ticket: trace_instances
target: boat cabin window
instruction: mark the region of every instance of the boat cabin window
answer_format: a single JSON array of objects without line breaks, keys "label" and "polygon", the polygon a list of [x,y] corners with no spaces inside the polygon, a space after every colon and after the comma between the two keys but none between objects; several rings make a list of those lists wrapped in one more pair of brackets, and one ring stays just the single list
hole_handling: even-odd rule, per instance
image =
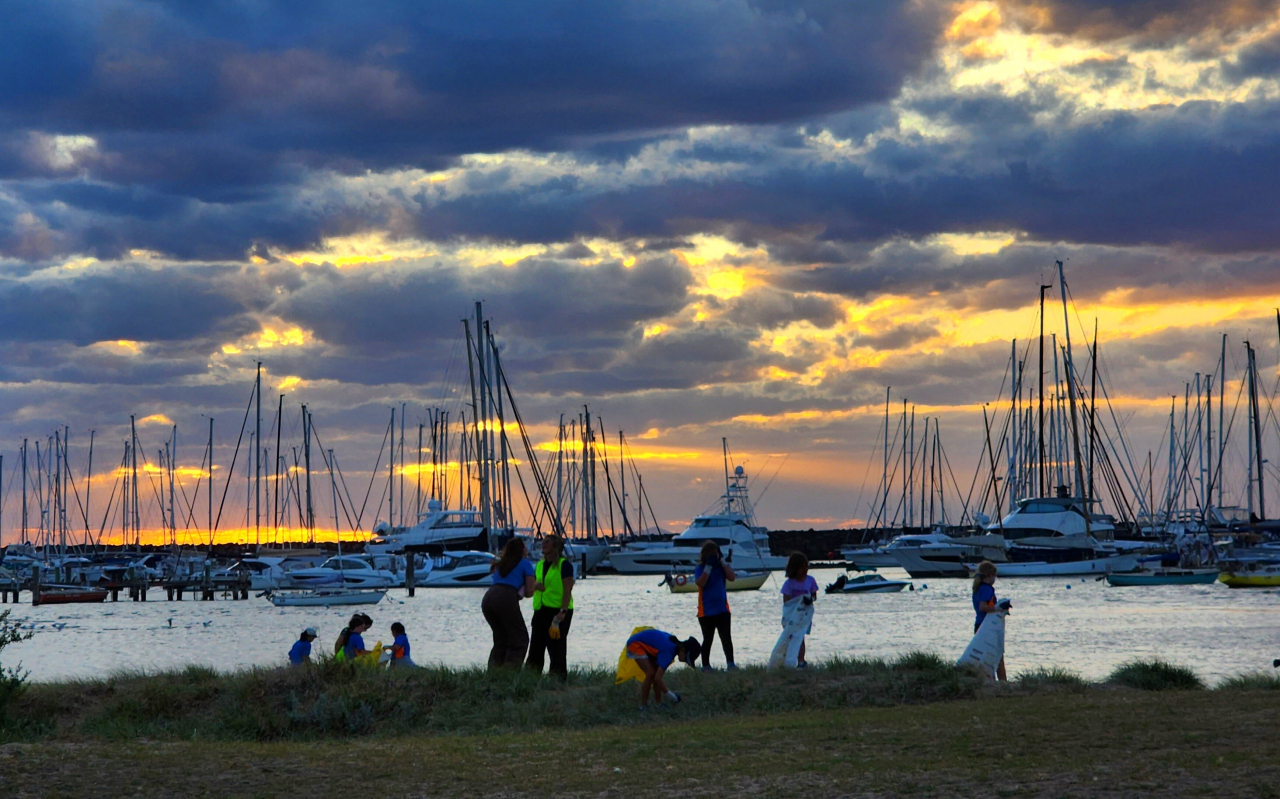
[{"label": "boat cabin window", "polygon": [[445,527],[471,527],[478,526],[476,519],[470,514],[449,513],[444,515],[432,526],[436,528]]},{"label": "boat cabin window", "polygon": [[1060,513],[1065,511],[1066,509],[1063,505],[1054,503],[1035,501],[1026,502],[1020,510],[1025,513]]},{"label": "boat cabin window", "polygon": [[1005,540],[1014,541],[1034,537],[1046,538],[1057,537],[1062,537],[1065,535],[1060,531],[1050,529],[1028,528],[1004,528],[1003,533],[997,532],[1002,535]]},{"label": "boat cabin window", "polygon": [[739,523],[737,520],[721,518],[701,518],[695,520],[692,526],[696,528],[721,527],[729,527],[734,526]]},{"label": "boat cabin window", "polygon": [[676,546],[698,548],[702,547],[706,541],[711,541],[720,546],[728,546],[732,543],[731,539],[715,537],[705,538],[692,538],[678,537],[672,540],[672,544]]}]

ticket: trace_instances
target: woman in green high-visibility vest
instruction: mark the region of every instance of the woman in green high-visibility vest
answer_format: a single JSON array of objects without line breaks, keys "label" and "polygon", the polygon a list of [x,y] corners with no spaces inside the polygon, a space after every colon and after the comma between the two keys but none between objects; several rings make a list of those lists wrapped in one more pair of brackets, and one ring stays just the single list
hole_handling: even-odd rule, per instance
[{"label": "woman in green high-visibility vest", "polygon": [[567,640],[573,613],[572,593],[574,585],[573,564],[564,557],[564,539],[556,535],[547,535],[542,542],[542,560],[536,565],[533,604],[534,611],[531,627],[530,646],[525,668],[541,673],[543,669],[544,651],[549,655],[549,671],[563,679],[567,679]]}]

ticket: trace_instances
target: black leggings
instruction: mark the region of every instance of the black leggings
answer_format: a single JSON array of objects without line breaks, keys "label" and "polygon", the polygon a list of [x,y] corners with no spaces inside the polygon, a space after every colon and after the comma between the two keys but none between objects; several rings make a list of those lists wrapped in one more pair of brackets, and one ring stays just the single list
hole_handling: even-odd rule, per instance
[{"label": "black leggings", "polygon": [[573,609],[568,610],[560,626],[561,637],[557,640],[550,638],[549,631],[554,618],[560,612],[559,608],[544,607],[534,612],[531,624],[530,642],[525,667],[538,673],[542,673],[544,662],[544,650],[549,657],[550,663],[549,672],[563,679],[567,679],[567,639],[573,616]]},{"label": "black leggings", "polygon": [[482,600],[481,607],[483,615],[492,629],[493,643],[488,663],[490,669],[504,667],[519,668],[524,658],[529,638],[520,607],[520,598],[516,588],[504,584],[497,584],[488,589]]},{"label": "black leggings", "polygon": [[710,651],[717,632],[719,632],[727,665],[735,663],[734,658],[731,631],[731,612],[725,612],[720,614],[698,617],[703,636],[701,660],[704,668],[710,668]]}]

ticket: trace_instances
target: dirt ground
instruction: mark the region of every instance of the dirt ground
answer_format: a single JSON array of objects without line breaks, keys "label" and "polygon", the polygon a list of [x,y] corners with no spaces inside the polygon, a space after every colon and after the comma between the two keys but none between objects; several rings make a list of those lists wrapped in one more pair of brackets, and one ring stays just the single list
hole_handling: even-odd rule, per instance
[{"label": "dirt ground", "polygon": [[372,738],[311,743],[105,742],[92,741],[0,746],[0,797],[296,797],[300,796],[619,797],[640,795],[816,798],[834,796],[1011,797],[1280,796],[1280,692],[1143,692],[1090,690],[904,707],[688,721],[659,715],[647,726],[507,735]]}]

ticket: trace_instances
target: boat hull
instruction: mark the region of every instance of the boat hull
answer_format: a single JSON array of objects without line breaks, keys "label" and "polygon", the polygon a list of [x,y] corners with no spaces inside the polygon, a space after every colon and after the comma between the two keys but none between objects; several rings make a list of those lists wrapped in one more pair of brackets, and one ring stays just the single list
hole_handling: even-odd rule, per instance
[{"label": "boat hull", "polygon": [[959,547],[951,551],[932,551],[926,547],[896,550],[893,554],[897,564],[907,571],[912,578],[967,578],[970,574],[970,569],[962,558],[962,551]]},{"label": "boat hull", "polygon": [[1185,574],[1156,574],[1139,572],[1135,573],[1109,573],[1106,577],[1110,585],[1119,587],[1161,585],[1178,585],[1211,584],[1218,580],[1219,574],[1217,570],[1191,570]]},{"label": "boat hull", "polygon": [[330,592],[322,590],[270,595],[270,600],[275,607],[301,607],[361,605],[377,605],[386,594],[386,590],[368,591],[345,591],[340,589]]},{"label": "boat hull", "polygon": [[[623,550],[611,552],[609,556],[610,564],[617,573],[629,575],[663,575],[675,572],[692,572],[700,562],[700,549],[685,546],[686,552],[670,548],[659,548],[631,551]],[[786,568],[787,558],[779,556],[758,556],[753,554],[735,553],[731,565],[736,569],[747,571],[779,571]]]},{"label": "boat hull", "polygon": [[1075,561],[1053,562],[1034,561],[1030,562],[1006,562],[997,564],[999,577],[1010,577],[1071,576],[1128,572],[1137,569],[1139,556],[1135,554]]},{"label": "boat hull", "polygon": [[1257,588],[1280,587],[1280,575],[1261,575],[1239,574],[1224,572],[1218,577],[1219,581],[1232,588]]},{"label": "boat hull", "polygon": [[[731,592],[735,591],[758,590],[768,579],[771,573],[765,572],[754,574],[743,573],[737,573],[737,579],[731,582],[725,582],[726,590]],[[666,584],[671,593],[696,593],[698,589],[693,575],[669,575]],[[682,583],[680,578],[684,578]]]},{"label": "boat hull", "polygon": [[56,590],[41,591],[38,601],[33,601],[33,605],[100,603],[106,599],[108,591],[100,589],[84,589]]}]

